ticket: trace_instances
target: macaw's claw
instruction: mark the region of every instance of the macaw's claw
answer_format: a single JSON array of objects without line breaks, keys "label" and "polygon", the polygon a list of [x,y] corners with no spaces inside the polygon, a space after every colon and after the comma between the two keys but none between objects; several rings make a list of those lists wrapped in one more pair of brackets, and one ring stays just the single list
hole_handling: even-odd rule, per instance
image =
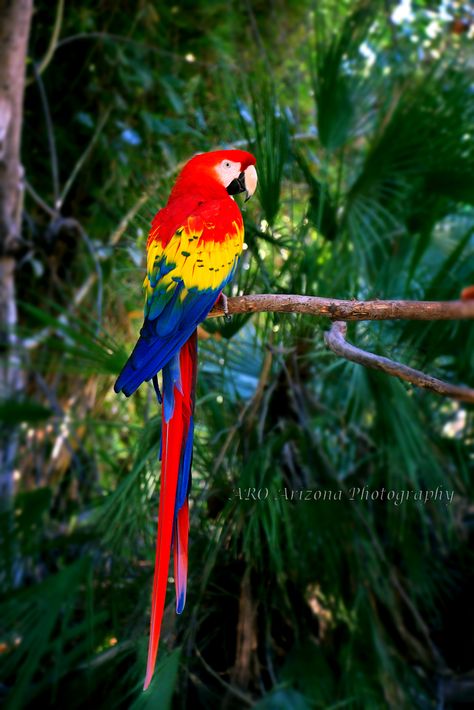
[{"label": "macaw's claw", "polygon": [[232,316],[228,311],[228,300],[226,295],[222,292],[221,293],[219,299],[221,301],[223,310],[224,312],[224,321],[229,324],[232,320]]}]

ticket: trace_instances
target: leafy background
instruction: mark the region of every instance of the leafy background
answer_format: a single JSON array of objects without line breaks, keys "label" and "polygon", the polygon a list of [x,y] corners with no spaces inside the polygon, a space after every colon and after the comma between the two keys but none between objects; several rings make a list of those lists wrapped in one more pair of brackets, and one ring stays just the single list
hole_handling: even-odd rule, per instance
[{"label": "leafy background", "polygon": [[[186,611],[176,618],[170,593],[156,676],[148,693],[143,694],[156,519],[160,419],[151,390],[144,387],[129,401],[113,395],[112,384],[140,327],[144,248],[151,217],[164,202],[180,166],[192,153],[224,146],[248,147],[258,157],[258,197],[245,206],[246,248],[231,293],[284,292],[350,298],[457,298],[462,288],[474,282],[473,12],[464,2],[293,1],[101,2],[37,4],[30,41],[22,150],[26,179],[22,248],[17,273],[25,393],[16,401],[1,404],[0,419],[17,443],[16,494],[1,512],[0,693],[7,707],[228,708],[458,708],[474,702],[473,409],[335,358],[323,345],[324,320],[271,313],[205,323],[200,330],[200,367],[193,479],[189,593]],[[361,347],[399,359],[452,382],[473,384],[474,331],[468,322],[350,324],[349,337]],[[388,503],[362,496],[384,486],[386,490],[454,492],[453,501]],[[288,500],[285,491],[326,490],[327,501]]]}]

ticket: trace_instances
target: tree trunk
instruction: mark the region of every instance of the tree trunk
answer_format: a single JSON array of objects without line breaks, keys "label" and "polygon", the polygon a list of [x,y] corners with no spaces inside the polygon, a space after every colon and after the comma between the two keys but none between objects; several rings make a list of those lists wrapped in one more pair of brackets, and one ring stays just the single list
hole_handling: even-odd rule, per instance
[{"label": "tree trunk", "polygon": [[[23,189],[22,184],[22,169],[20,161],[20,148],[25,70],[29,31],[32,13],[32,0],[0,0],[0,359],[0,400],[14,399],[23,387],[20,355],[15,334],[17,321],[15,293],[15,256],[20,240],[21,217]],[[5,423],[0,427],[0,498],[10,499],[13,491],[13,471],[16,449],[16,433],[14,428]]]}]

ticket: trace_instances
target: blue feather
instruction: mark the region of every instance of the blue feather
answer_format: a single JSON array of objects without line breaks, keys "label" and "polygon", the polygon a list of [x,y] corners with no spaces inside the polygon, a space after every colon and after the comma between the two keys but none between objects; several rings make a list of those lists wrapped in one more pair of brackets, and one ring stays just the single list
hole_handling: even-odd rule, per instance
[{"label": "blue feather", "polygon": [[176,512],[182,507],[186,500],[188,494],[190,483],[190,474],[191,470],[194,430],[194,417],[191,415],[189,428],[181,462],[177,488],[176,507]]},{"label": "blue feather", "polygon": [[150,285],[154,290],[161,278],[169,273],[176,268],[176,264],[171,262],[167,262],[164,256],[157,262],[156,261],[152,272],[148,274]]},{"label": "blue feather", "polygon": [[179,360],[180,354],[178,350],[164,367],[163,370],[163,396],[164,418],[167,424],[173,416],[175,403],[174,396],[174,389],[175,385],[181,392],[181,381],[180,362]]},{"label": "blue feather", "polygon": [[181,614],[184,609],[186,598],[186,590],[187,589],[183,588],[183,592],[180,595],[176,600],[176,612],[177,614]]},{"label": "blue feather", "polygon": [[181,292],[183,289],[183,282],[179,281],[173,291],[173,295],[166,306],[161,313],[160,318],[155,321],[155,331],[157,336],[165,337],[174,331],[179,325],[183,312],[183,304],[179,299]]},{"label": "blue feather", "polygon": [[164,335],[156,319],[145,318],[137,343],[115,384],[115,392],[123,391],[126,396],[130,396],[144,381],[148,381],[163,368],[188,339],[199,323],[204,320],[216,301],[221,289],[211,289],[204,291],[190,290],[182,302],[174,298],[180,284],[179,283],[171,298],[166,304],[159,319],[160,324],[167,319],[174,327]]}]

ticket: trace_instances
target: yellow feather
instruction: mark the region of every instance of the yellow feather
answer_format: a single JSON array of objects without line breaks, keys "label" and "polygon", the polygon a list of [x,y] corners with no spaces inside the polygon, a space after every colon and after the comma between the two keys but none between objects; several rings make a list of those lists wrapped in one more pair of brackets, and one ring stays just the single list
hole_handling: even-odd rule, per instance
[{"label": "yellow feather", "polygon": [[159,287],[169,292],[176,287],[175,277],[182,279],[184,287],[181,292],[180,297],[181,302],[185,299],[189,289],[205,290],[210,289],[218,289],[235,266],[236,259],[241,252],[243,241],[243,230],[237,222],[233,222],[233,231],[227,234],[223,241],[216,242],[201,238],[205,228],[208,235],[210,230],[216,227],[212,224],[203,224],[202,220],[191,216],[182,228],[176,231],[164,249],[160,242],[154,241],[149,242],[147,257],[147,276],[144,281],[147,297],[151,296],[154,290],[151,286],[151,281],[157,262],[164,257],[167,264],[176,266],[169,272],[161,276],[159,283]]}]

